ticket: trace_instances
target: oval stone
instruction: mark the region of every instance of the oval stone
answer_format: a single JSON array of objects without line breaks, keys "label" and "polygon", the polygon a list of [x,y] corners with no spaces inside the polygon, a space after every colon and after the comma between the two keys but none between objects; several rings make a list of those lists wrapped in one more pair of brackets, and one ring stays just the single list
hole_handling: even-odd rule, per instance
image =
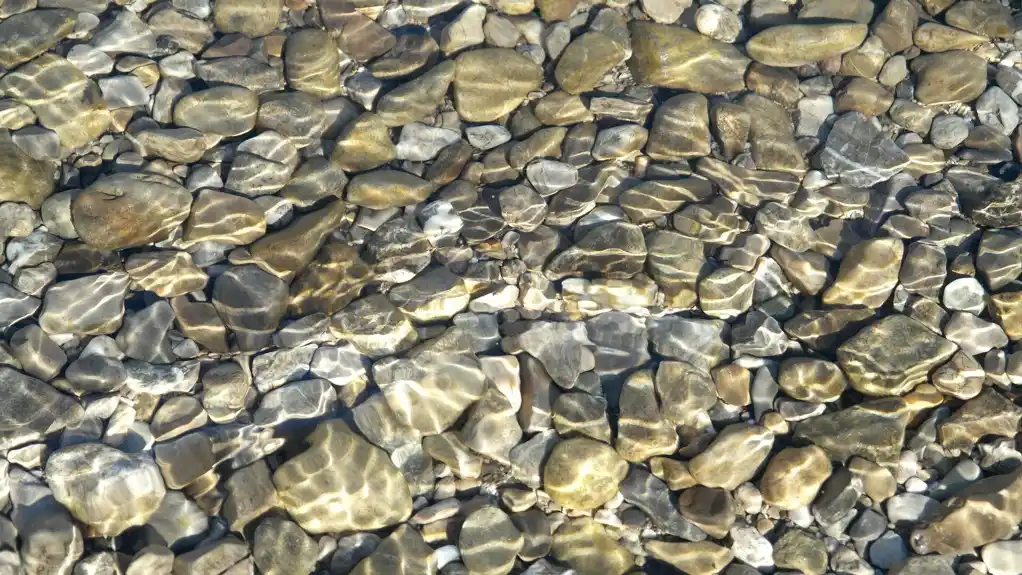
[{"label": "oval stone", "polygon": [[164,239],[188,217],[193,197],[186,189],[170,179],[156,174],[146,173],[118,173],[101,178],[76,197],[72,203],[72,218],[76,231],[85,243],[103,250],[116,250],[140,246]]},{"label": "oval stone", "polygon": [[859,23],[817,23],[807,24],[801,23],[771,27],[753,36],[746,44],[747,53],[755,60],[766,65],[782,67],[795,67],[813,63],[841,55],[854,49],[864,41],[869,26]]}]

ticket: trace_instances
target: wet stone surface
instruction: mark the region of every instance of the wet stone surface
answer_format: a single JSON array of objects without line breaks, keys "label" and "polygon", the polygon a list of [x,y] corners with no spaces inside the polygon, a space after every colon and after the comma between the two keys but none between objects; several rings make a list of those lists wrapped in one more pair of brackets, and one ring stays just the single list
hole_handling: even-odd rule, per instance
[{"label": "wet stone surface", "polygon": [[1008,0],[640,0],[636,1],[182,0],[161,3],[96,0],[0,0],[0,573],[15,575],[616,575],[801,573],[807,575],[1019,575],[1022,513],[1022,131],[1022,11]]}]

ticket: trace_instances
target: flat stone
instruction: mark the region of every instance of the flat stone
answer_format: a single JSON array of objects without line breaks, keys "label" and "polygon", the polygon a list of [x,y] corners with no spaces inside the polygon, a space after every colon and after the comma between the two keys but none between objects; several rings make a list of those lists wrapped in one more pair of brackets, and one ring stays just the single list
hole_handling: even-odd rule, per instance
[{"label": "flat stone", "polygon": [[185,224],[184,239],[189,242],[213,241],[230,245],[245,245],[264,235],[266,231],[266,222],[262,208],[251,199],[210,189],[203,189],[197,196],[192,205],[191,212]]},{"label": "flat stone", "polygon": [[621,483],[620,491],[626,502],[634,505],[652,519],[654,526],[670,534],[691,541],[699,541],[706,538],[706,533],[696,524],[682,516],[676,508],[666,483],[644,470],[637,468],[631,470],[625,480]]},{"label": "flat stone", "polygon": [[847,380],[838,365],[824,360],[808,358],[785,359],[781,364],[778,384],[783,391],[791,397],[802,401],[819,402],[828,402],[837,400],[848,386]]},{"label": "flat stone", "polygon": [[255,352],[268,342],[271,333],[276,330],[285,310],[287,294],[287,286],[283,281],[253,265],[233,267],[218,277],[214,283],[212,301],[226,326],[233,331],[239,348]]},{"label": "flat stone", "polygon": [[956,350],[956,345],[936,335],[921,324],[902,315],[891,315],[862,330],[838,349],[838,362],[847,376],[852,387],[861,392],[871,395],[901,395],[919,383],[924,382],[930,370],[950,358]]},{"label": "flat stone", "polygon": [[[383,451],[369,444],[348,430],[344,423],[337,419],[320,424],[308,438],[309,448],[277,468],[273,475],[281,503],[292,517],[307,531],[313,533],[372,530],[403,522],[411,515],[411,498],[405,480]],[[344,466],[329,465],[340,456],[358,465]]]},{"label": "flat stone", "polygon": [[247,544],[235,536],[230,535],[222,539],[204,543],[193,550],[176,556],[174,560],[173,572],[185,575],[199,575],[199,574],[219,571],[223,574],[227,574],[233,566],[239,563],[248,555],[249,549]]},{"label": "flat stone", "polygon": [[360,10],[361,2],[350,2],[346,0],[333,0],[319,4],[319,17],[342,52],[360,62],[364,62],[386,53],[395,46],[396,40],[393,34],[374,20],[371,14],[367,15]]},{"label": "flat stone", "polygon": [[767,200],[788,203],[798,190],[799,178],[788,173],[764,170],[752,170],[738,166],[733,166],[709,157],[699,158],[696,164],[696,172],[719,186],[723,195],[743,206],[757,207]]},{"label": "flat stone", "polygon": [[284,54],[285,74],[291,87],[311,94],[323,100],[339,95],[341,90],[340,73],[340,56],[327,32],[316,29],[301,29],[290,35],[286,41]]},{"label": "flat stone", "polygon": [[14,15],[0,23],[0,64],[9,69],[13,68],[45,52],[73,31],[76,17],[71,10],[32,10]]},{"label": "flat stone", "polygon": [[87,276],[55,284],[46,292],[39,321],[40,326],[48,333],[72,333],[84,335],[96,335],[113,333],[119,328],[124,311],[123,300],[128,287],[129,280],[128,275],[123,272]]},{"label": "flat stone", "polygon": [[645,242],[639,227],[623,222],[609,222],[592,229],[573,246],[555,256],[546,266],[545,275],[552,280],[583,275],[588,272],[599,272],[607,278],[628,278],[641,271],[647,252]]},{"label": "flat stone", "polygon": [[215,24],[218,30],[224,33],[240,33],[253,38],[264,36],[275,30],[284,6],[283,0],[275,0],[265,3],[248,0],[230,0],[214,5],[213,16]]},{"label": "flat stone", "polygon": [[1006,437],[1013,437],[1017,430],[1019,421],[1022,417],[1022,410],[992,388],[986,388],[976,397],[968,401],[939,426],[940,442],[947,449],[968,450],[982,438],[990,435]]},{"label": "flat stone", "polygon": [[609,534],[604,526],[588,518],[580,518],[565,522],[555,531],[552,549],[553,556],[558,560],[567,564],[580,575],[623,575],[634,566],[634,558],[628,550]]},{"label": "flat stone", "polygon": [[109,54],[150,54],[156,51],[157,44],[155,35],[146,23],[134,12],[130,10],[117,11],[116,16],[106,25],[96,31],[90,43],[94,47]]},{"label": "flat stone", "polygon": [[946,22],[950,25],[971,32],[992,38],[1006,38],[1011,36],[1015,30],[1016,26],[1012,18],[1011,10],[1007,7],[973,0],[967,0],[962,2],[953,4],[944,14]]},{"label": "flat stone", "polygon": [[377,209],[406,206],[421,202],[433,191],[433,186],[428,182],[406,172],[384,169],[357,175],[351,181],[348,186],[347,200],[355,205]]},{"label": "flat stone", "polygon": [[626,460],[632,462],[642,462],[658,455],[669,456],[677,449],[678,437],[676,430],[662,418],[657,400],[652,376],[649,371],[640,371],[629,376],[622,388],[619,403],[620,413],[618,423],[618,432],[615,443],[615,449]]},{"label": "flat stone", "polygon": [[41,438],[68,425],[75,415],[77,404],[72,397],[59,392],[48,384],[8,367],[0,367],[0,380],[10,392],[11,400],[4,402],[0,408],[4,423],[0,425],[0,445],[8,447],[25,442],[22,438],[26,438],[30,441]]},{"label": "flat stone", "polygon": [[270,517],[261,521],[256,528],[252,548],[252,555],[255,563],[261,572],[267,575],[283,575],[297,573],[313,572],[316,564],[319,548],[315,541],[310,537],[295,523],[284,519]]},{"label": "flat stone", "polygon": [[1022,316],[1022,292],[1002,292],[989,297],[989,308],[992,316],[1001,326],[1012,341],[1017,341],[1022,339],[1022,328],[1018,327],[1021,324],[1017,323]]},{"label": "flat stone", "polygon": [[653,158],[663,160],[681,160],[708,155],[710,148],[710,127],[707,98],[699,94],[682,94],[668,99],[658,107],[654,117],[649,139],[646,146],[646,153]]},{"label": "flat stone", "polygon": [[790,529],[779,539],[775,545],[773,557],[777,567],[783,569],[793,569],[809,575],[821,575],[827,571],[827,550],[823,541],[800,529]]},{"label": "flat stone", "polygon": [[877,183],[888,180],[903,169],[909,162],[909,157],[869,119],[859,112],[849,112],[840,117],[830,131],[820,157],[824,171],[829,177],[838,178],[845,184],[857,187],[869,187]]},{"label": "flat stone", "polygon": [[578,94],[589,91],[596,87],[608,72],[625,58],[626,52],[615,40],[599,32],[588,32],[573,40],[561,54],[554,72],[558,85],[569,94]]},{"label": "flat stone", "polygon": [[[381,575],[388,572],[397,575],[412,575],[416,573],[435,573],[437,560],[433,550],[416,530],[406,525],[400,525],[393,533],[370,550],[371,554],[358,562],[354,569],[350,571],[351,575]],[[338,552],[331,561],[331,569],[343,564],[336,560]]]},{"label": "flat stone", "polygon": [[396,148],[391,141],[387,125],[381,117],[375,114],[366,113],[349,123],[342,131],[338,138],[335,148],[331,155],[331,161],[338,165],[343,169],[350,172],[358,172],[372,169],[387,163],[396,158],[397,152]]},{"label": "flat stone", "polygon": [[843,462],[852,456],[857,455],[880,464],[888,464],[896,461],[901,451],[907,422],[905,402],[898,398],[885,398],[865,402],[839,411],[824,414],[800,423],[795,428],[795,439],[805,439],[826,451],[832,461]]},{"label": "flat stone", "polygon": [[687,90],[707,94],[741,91],[745,88],[744,73],[751,61],[734,46],[717,41],[685,28],[638,21],[632,21],[629,26],[632,39],[632,55],[628,64],[639,83],[666,88]]},{"label": "flat stone", "polygon": [[[421,76],[402,84],[380,97],[376,107],[376,112],[387,126],[400,126],[412,122],[420,121],[433,112],[443,101],[450,85],[455,78],[457,67],[454,61],[446,61],[429,70]],[[485,82],[481,78],[477,82]]]},{"label": "flat stone", "polygon": [[731,549],[736,559],[747,565],[756,568],[774,568],[773,549],[769,541],[752,526],[735,526],[729,532],[732,542]]},{"label": "flat stone", "polygon": [[904,243],[898,239],[867,240],[855,245],[843,259],[835,282],[823,294],[823,302],[830,305],[860,305],[872,308],[878,308],[886,302],[898,281],[904,252]]},{"label": "flat stone", "polygon": [[462,524],[458,544],[463,564],[474,572],[498,575],[505,575],[513,569],[516,556],[524,544],[524,539],[507,514],[495,507],[485,506],[469,515]]},{"label": "flat stone", "polygon": [[[456,109],[465,120],[473,122],[488,122],[493,121],[510,112],[520,104],[530,91],[538,89],[542,78],[542,70],[534,63],[512,50],[492,48],[465,52],[456,59],[453,96]],[[491,80],[496,77],[510,80],[503,83],[495,83]]]},{"label": "flat stone", "polygon": [[[4,76],[0,81],[0,92],[28,105],[37,116],[41,125],[57,133],[62,146],[69,149],[81,147],[101,135],[108,127],[111,117],[97,85],[76,68],[71,62],[52,53],[45,53]],[[121,15],[130,13],[122,10]],[[43,183],[34,184],[41,188]]]}]

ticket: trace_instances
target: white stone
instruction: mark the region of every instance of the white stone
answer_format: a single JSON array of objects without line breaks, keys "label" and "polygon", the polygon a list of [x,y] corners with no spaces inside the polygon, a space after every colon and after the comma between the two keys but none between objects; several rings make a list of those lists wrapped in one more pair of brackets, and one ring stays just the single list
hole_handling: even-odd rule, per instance
[{"label": "white stone", "polygon": [[420,123],[411,123],[402,128],[399,141],[397,145],[397,159],[422,162],[433,159],[443,148],[460,140],[461,136],[459,132],[451,129],[430,127]]},{"label": "white stone", "polygon": [[458,547],[454,545],[446,545],[439,548],[434,551],[434,556],[436,560],[438,569],[442,569],[448,564],[460,559],[460,553]]},{"label": "white stone", "polygon": [[703,4],[695,13],[695,26],[700,33],[713,39],[732,44],[738,37],[742,29],[741,21],[737,15],[729,9],[718,4]]},{"label": "white stone", "polygon": [[510,309],[514,307],[519,297],[519,288],[515,286],[505,285],[497,290],[476,298],[471,301],[469,305],[469,310],[478,313],[491,313],[506,309]]},{"label": "white stone", "polygon": [[1022,575],[1022,540],[1000,541],[989,544],[982,548],[981,555],[983,562],[991,575]]},{"label": "white stone", "polygon": [[735,526],[729,532],[732,539],[731,549],[736,559],[755,568],[772,568],[774,565],[772,544],[752,526]]},{"label": "white stone", "polygon": [[798,118],[796,130],[796,136],[818,137],[825,120],[834,113],[834,105],[832,97],[825,95],[815,96],[805,97],[798,101]]},{"label": "white stone", "polygon": [[1003,330],[998,324],[981,319],[977,316],[970,313],[954,312],[944,328],[944,334],[947,339],[959,345],[966,354],[971,355],[981,354],[996,348],[1001,348],[1007,346],[1009,341],[1007,336]]},{"label": "white stone", "polygon": [[977,279],[970,277],[955,279],[947,284],[944,289],[942,301],[947,310],[962,311],[974,314],[979,314],[984,310],[986,293],[982,285]]},{"label": "white stone", "polygon": [[336,386],[344,386],[357,381],[364,381],[367,377],[367,367],[368,359],[363,356],[349,343],[346,342],[335,346],[322,346],[315,350],[310,365],[309,371],[318,377],[326,379]]}]

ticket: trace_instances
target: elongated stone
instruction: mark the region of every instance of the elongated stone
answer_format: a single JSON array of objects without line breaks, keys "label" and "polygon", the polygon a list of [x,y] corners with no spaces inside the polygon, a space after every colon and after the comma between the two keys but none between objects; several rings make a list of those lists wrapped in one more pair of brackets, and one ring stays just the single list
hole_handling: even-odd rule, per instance
[{"label": "elongated stone", "polygon": [[717,41],[685,28],[635,20],[629,24],[633,52],[628,64],[637,81],[644,84],[673,89],[684,89],[706,94],[712,94],[739,91],[745,88],[744,74],[751,61],[732,45]]},{"label": "elongated stone", "polygon": [[860,23],[811,23],[787,24],[768,28],[754,36],[746,44],[746,49],[753,59],[767,65],[783,67],[795,67],[813,63],[841,55],[857,47],[866,37],[868,26]]}]

